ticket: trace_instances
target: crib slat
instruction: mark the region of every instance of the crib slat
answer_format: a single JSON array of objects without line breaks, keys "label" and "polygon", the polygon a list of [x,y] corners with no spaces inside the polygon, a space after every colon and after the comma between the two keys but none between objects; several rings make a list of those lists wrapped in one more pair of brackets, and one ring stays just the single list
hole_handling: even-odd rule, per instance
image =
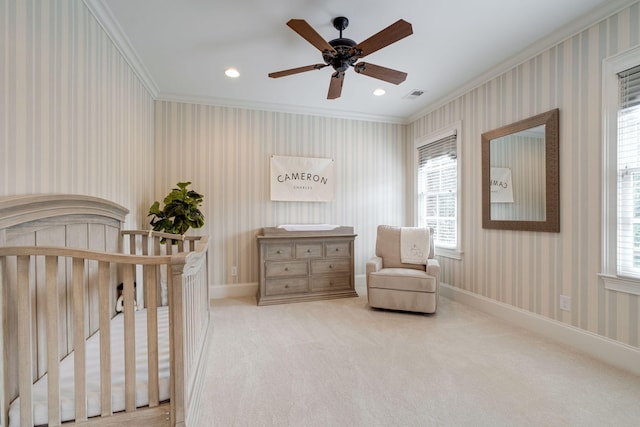
[{"label": "crib slat", "polygon": [[142,244],[141,242],[142,250],[142,255],[148,255],[149,253],[148,247],[149,243],[148,244],[149,237],[147,234],[143,234],[142,237]]},{"label": "crib slat", "polygon": [[158,363],[158,331],[157,308],[157,289],[156,285],[158,267],[149,265],[144,267],[144,272],[147,295],[146,308],[147,306],[147,337],[148,359],[148,377],[149,407],[153,407],[158,406],[159,402]]},{"label": "crib slat", "polygon": [[136,248],[135,244],[136,236],[135,234],[130,234],[129,237],[129,253],[131,254],[135,254],[136,252]]},{"label": "crib slat", "polygon": [[123,306],[124,322],[125,384],[125,408],[126,412],[135,411],[136,406],[135,401],[135,384],[136,380],[135,371],[135,334],[134,307],[133,303],[134,299],[134,271],[135,265],[130,265],[123,267],[123,296],[124,302]]},{"label": "crib slat", "polygon": [[33,425],[32,408],[32,369],[31,365],[32,357],[32,348],[31,335],[32,331],[31,318],[30,285],[29,277],[30,263],[30,256],[18,256],[17,261],[18,305],[18,332],[19,376],[20,410],[21,424],[30,426]]},{"label": "crib slat", "polygon": [[184,329],[183,300],[182,275],[184,264],[180,265],[171,263],[168,269],[168,291],[170,311],[169,315],[170,335],[170,347],[173,358],[173,362],[170,376],[172,385],[172,390],[171,399],[173,403],[172,425],[185,418],[185,380],[184,376],[185,370],[184,347]]},{"label": "crib slat", "polygon": [[58,256],[45,256],[45,263],[46,287],[46,306],[47,350],[48,402],[48,422],[50,427],[59,426],[61,422],[60,403],[60,380],[59,357],[59,319],[58,286],[57,278],[58,270]]},{"label": "crib slat", "polygon": [[110,266],[108,262],[99,262],[98,267],[99,308],[100,352],[100,378],[101,400],[101,416],[108,416],[112,414],[111,386],[111,349],[110,345],[111,339],[110,322],[111,304],[109,296],[109,288]]},{"label": "crib slat", "polygon": [[85,325],[84,293],[84,259],[80,258],[73,258],[72,263],[72,277],[73,325],[74,370],[75,418],[76,422],[87,420],[86,394],[86,353],[84,329]]}]

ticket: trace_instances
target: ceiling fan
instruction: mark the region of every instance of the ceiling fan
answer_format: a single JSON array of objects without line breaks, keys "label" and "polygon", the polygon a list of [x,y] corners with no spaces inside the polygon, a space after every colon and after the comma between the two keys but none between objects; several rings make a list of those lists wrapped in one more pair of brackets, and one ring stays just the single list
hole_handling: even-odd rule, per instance
[{"label": "ceiling fan", "polygon": [[356,62],[360,59],[372,53],[406,37],[413,33],[411,24],[401,19],[363,41],[359,43],[347,38],[342,38],[342,31],[347,28],[349,22],[346,17],[336,17],[333,21],[333,25],[340,33],[340,37],[327,42],[303,19],[291,19],[286,24],[302,37],[322,52],[324,63],[315,64],[281,71],[269,73],[268,77],[277,78],[308,71],[317,70],[330,66],[334,69],[330,82],[327,99],[335,99],[341,96],[345,72],[351,65],[357,73],[398,85],[406,79],[407,73],[365,62]]}]

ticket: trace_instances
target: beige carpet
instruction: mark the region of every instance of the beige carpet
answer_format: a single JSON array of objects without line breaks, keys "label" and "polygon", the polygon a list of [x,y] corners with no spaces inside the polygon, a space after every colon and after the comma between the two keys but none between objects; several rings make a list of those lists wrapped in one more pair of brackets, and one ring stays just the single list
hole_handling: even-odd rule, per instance
[{"label": "beige carpet", "polygon": [[213,331],[204,392],[201,422],[203,426],[492,426],[640,426],[640,377],[613,368],[543,338],[503,323],[498,319],[442,297],[437,315],[423,315],[369,309],[362,295],[357,298],[257,307],[253,298],[216,300],[213,304]]}]

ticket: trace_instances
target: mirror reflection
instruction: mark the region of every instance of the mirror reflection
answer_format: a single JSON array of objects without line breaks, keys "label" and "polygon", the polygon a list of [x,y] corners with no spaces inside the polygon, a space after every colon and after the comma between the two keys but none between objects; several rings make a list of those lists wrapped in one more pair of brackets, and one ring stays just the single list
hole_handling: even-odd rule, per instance
[{"label": "mirror reflection", "polygon": [[482,202],[483,228],[559,232],[559,110],[555,109],[550,111],[482,134]]},{"label": "mirror reflection", "polygon": [[491,220],[511,220],[544,221],[546,217],[545,166],[545,124],[491,140],[490,145],[490,162]]}]

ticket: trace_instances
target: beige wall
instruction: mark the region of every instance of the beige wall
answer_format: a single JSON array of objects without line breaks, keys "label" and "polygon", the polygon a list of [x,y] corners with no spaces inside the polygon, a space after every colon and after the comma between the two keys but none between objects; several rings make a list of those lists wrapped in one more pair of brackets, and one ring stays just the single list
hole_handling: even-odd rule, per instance
[{"label": "beige wall", "polygon": [[[462,121],[462,262],[441,258],[444,283],[637,347],[640,340],[639,297],[604,290],[598,276],[601,253],[601,60],[640,42],[640,11],[638,3],[407,125],[409,126],[157,101],[156,103],[81,1],[0,1],[0,91],[0,195],[70,192],[108,198],[131,209],[128,227],[147,226],[146,208],[181,180],[190,180],[205,197],[206,232],[212,234],[212,285],[230,285],[257,282],[255,236],[261,227],[294,222],[328,222],[356,226],[356,272],[362,274],[364,261],[372,254],[377,223],[409,223],[413,191],[412,148],[415,139],[458,120]],[[481,226],[480,177],[480,133],[556,107],[560,108],[561,184],[561,234],[483,230]],[[338,185],[336,201],[327,203],[269,202],[268,189],[270,155],[333,157],[336,161]],[[558,309],[559,294],[571,295],[573,307],[571,314]],[[230,277],[230,266],[238,265],[239,276]]]},{"label": "beige wall", "polygon": [[[291,223],[326,223],[354,226],[357,237],[355,243],[355,274],[364,274],[364,264],[375,250],[375,228],[379,223],[404,224],[407,199],[405,176],[406,167],[405,126],[399,125],[200,105],[158,101],[156,105],[156,174],[155,193],[162,196],[179,181],[193,181],[192,188],[205,195],[203,211],[206,217],[205,230],[212,238],[211,276],[213,285],[257,283],[259,279],[256,236],[263,227]],[[272,155],[334,158],[336,174],[336,200],[331,202],[271,202],[269,193],[270,159]],[[231,266],[238,266],[238,277],[231,277]]]},{"label": "beige wall", "polygon": [[153,99],[82,2],[75,0],[37,1],[16,1],[0,0],[0,143],[0,196],[33,193],[69,193],[93,195],[114,201],[130,209],[127,226],[132,227],[142,222],[153,195],[154,109]]},{"label": "beige wall", "polygon": [[[408,140],[413,140],[457,120],[462,120],[462,159],[463,165],[462,188],[462,248],[464,253],[462,262],[443,258],[444,282],[473,293],[589,331],[638,348],[640,339],[639,296],[605,290],[600,279],[602,214],[601,199],[602,145],[601,68],[603,59],[640,43],[640,8],[637,3],[628,8],[428,114],[408,126]],[[560,108],[560,128],[561,230],[560,234],[490,230],[481,229],[481,133],[551,109]],[[572,312],[559,311],[558,300],[560,294],[571,296]]]}]

